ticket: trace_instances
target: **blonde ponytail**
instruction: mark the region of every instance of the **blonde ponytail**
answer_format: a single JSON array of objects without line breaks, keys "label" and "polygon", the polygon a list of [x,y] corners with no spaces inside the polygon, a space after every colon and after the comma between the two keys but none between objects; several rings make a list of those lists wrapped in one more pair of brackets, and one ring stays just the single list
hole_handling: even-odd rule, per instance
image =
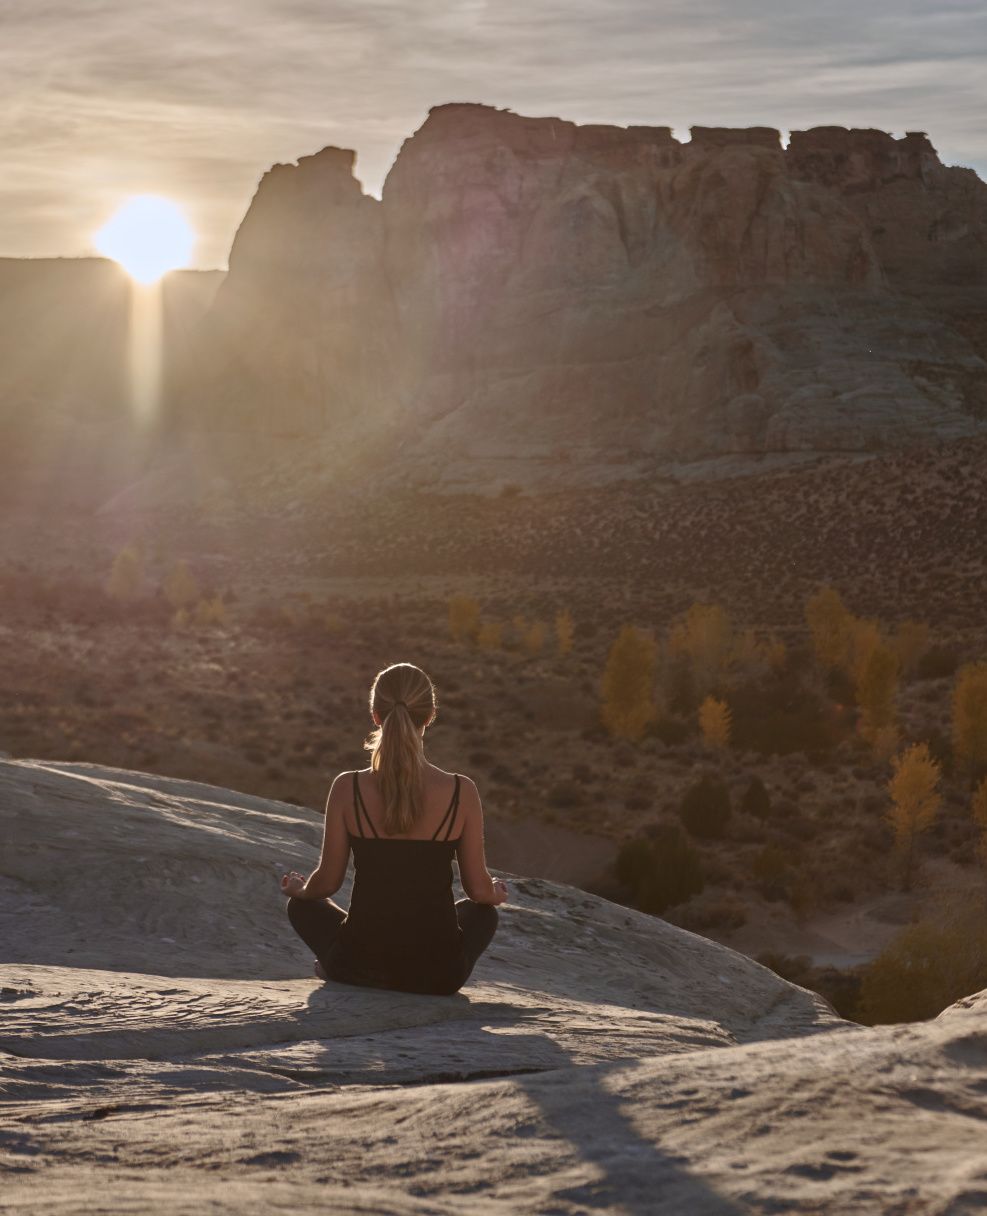
[{"label": "blonde ponytail", "polygon": [[371,768],[376,773],[384,809],[383,830],[388,835],[403,835],[409,833],[422,817],[424,806],[422,777],[425,761],[421,729],[434,719],[436,707],[435,689],[429,677],[418,667],[402,663],[381,670],[375,678],[370,691],[370,710],[376,712],[381,724],[370,734],[363,747],[371,752]]}]

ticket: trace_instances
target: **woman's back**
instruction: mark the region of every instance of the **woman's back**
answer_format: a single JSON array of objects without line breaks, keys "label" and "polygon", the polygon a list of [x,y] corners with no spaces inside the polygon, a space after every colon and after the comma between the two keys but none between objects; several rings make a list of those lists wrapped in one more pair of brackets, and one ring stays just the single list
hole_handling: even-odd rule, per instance
[{"label": "woman's back", "polygon": [[344,815],[354,859],[355,877],[348,915],[340,931],[340,967],[345,970],[375,971],[390,986],[424,985],[428,990],[457,976],[462,966],[462,932],[457,918],[452,886],[452,860],[458,843],[460,776],[436,770],[440,777],[448,777],[452,791],[443,809],[439,799],[444,781],[429,781],[424,791],[424,813],[409,835],[387,836],[383,831],[383,804],[371,770],[352,773],[352,804]]}]

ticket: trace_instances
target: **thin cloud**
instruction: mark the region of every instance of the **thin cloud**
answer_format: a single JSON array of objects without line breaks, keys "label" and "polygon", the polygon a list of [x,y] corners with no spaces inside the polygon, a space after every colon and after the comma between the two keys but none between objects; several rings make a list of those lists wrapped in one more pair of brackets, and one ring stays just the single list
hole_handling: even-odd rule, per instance
[{"label": "thin cloud", "polygon": [[363,186],[376,195],[401,142],[419,126],[432,104],[469,100],[582,122],[647,123],[685,131],[691,125],[772,125],[784,130],[827,124],[927,130],[946,162],[970,165],[987,178],[987,137],[980,120],[987,97],[987,10],[979,1],[930,4],[925,0],[834,0],[809,5],[784,0],[223,0],[208,6],[177,0],[165,7],[142,0],[10,0],[0,4],[0,97],[6,120],[0,138],[5,173],[0,181],[0,252],[8,255],[77,254],[89,251],[89,235],[126,194],[157,190],[182,201],[200,232],[199,265],[224,265],[232,236],[261,174],[274,161],[293,161],[330,143],[355,149]]}]

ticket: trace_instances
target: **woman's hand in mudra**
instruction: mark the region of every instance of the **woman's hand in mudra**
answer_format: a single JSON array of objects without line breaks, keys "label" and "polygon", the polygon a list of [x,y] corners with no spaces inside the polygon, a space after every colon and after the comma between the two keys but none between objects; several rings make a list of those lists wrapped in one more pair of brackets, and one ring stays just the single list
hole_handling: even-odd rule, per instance
[{"label": "woman's hand in mudra", "polygon": [[283,874],[280,881],[281,889],[284,894],[291,898],[298,898],[302,896],[306,880],[302,875],[294,871]]},{"label": "woman's hand in mudra", "polygon": [[498,905],[506,901],[508,897],[508,892],[506,883],[499,879],[493,879],[493,885],[494,893],[497,898],[495,900],[495,905]]}]

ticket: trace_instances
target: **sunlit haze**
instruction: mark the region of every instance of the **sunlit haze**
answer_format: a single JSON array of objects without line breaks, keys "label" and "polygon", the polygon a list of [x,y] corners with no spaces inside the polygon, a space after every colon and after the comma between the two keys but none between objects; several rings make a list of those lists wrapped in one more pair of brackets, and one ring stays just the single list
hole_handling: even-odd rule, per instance
[{"label": "sunlit haze", "polygon": [[196,238],[181,209],[172,201],[155,195],[140,195],[130,199],[119,208],[101,229],[93,235],[93,244],[97,251],[119,262],[133,279],[143,284],[153,283],[168,271],[189,265]]}]

